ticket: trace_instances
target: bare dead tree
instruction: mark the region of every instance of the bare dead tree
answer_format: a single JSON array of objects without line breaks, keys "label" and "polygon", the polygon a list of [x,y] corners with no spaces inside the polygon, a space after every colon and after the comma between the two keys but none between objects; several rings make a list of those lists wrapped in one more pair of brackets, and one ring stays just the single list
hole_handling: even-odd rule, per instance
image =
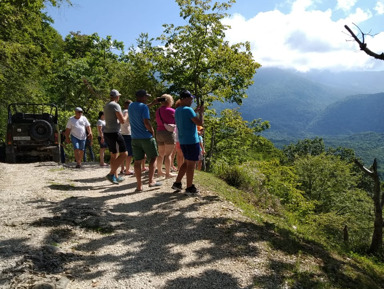
[{"label": "bare dead tree", "polygon": [[368,55],[375,58],[380,60],[384,60],[384,53],[378,54],[374,52],[369,49],[366,42],[365,41],[365,36],[369,34],[365,33],[363,33],[359,27],[355,25],[359,30],[361,35],[361,39],[346,25],[345,24],[345,28],[359,45],[360,49],[361,50],[365,52]]},{"label": "bare dead tree", "polygon": [[380,180],[377,169],[377,161],[375,158],[371,170],[365,167],[357,160],[355,160],[356,165],[365,173],[372,178],[374,182],[373,195],[372,197],[374,202],[375,219],[374,222],[374,230],[370,247],[368,252],[374,254],[381,253],[383,249],[383,212],[384,198],[384,194],[381,190],[380,185]]}]

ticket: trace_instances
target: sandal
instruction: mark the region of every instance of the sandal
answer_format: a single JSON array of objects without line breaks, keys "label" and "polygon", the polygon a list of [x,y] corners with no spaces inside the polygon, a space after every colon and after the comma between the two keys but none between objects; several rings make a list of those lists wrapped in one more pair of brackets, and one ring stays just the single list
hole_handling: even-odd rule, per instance
[{"label": "sandal", "polygon": [[159,182],[155,182],[151,184],[149,184],[149,187],[158,187],[162,185],[163,184]]}]

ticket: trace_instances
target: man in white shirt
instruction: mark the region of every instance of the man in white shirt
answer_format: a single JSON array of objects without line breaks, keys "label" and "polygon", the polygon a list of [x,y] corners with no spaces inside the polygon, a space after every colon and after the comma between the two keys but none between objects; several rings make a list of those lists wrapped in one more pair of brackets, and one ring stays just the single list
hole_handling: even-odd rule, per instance
[{"label": "man in white shirt", "polygon": [[70,118],[69,119],[66,126],[65,137],[66,135],[66,142],[68,143],[72,142],[74,148],[74,152],[76,164],[76,168],[81,168],[81,162],[83,158],[86,139],[88,138],[92,146],[92,139],[93,139],[91,127],[89,122],[85,116],[83,116],[83,110],[79,107],[75,107],[75,115]]}]

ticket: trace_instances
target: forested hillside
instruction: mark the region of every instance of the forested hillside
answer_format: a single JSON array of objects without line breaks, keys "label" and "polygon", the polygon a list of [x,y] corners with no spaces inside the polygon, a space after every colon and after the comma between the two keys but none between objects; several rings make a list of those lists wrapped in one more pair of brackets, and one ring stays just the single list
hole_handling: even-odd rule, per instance
[{"label": "forested hillside", "polygon": [[318,115],[307,128],[308,131],[317,135],[343,135],[357,133],[368,132],[370,131],[380,133],[384,133],[384,93],[377,93],[379,94],[357,95],[348,97],[329,106]]}]

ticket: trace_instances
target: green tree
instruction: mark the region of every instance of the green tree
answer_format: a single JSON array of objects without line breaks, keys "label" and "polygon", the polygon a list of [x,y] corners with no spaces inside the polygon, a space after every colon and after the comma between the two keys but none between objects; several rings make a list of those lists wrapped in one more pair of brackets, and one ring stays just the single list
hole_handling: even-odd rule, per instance
[{"label": "green tree", "polygon": [[86,113],[92,111],[95,113],[102,108],[108,98],[108,94],[113,82],[116,78],[116,73],[120,64],[118,52],[123,53],[124,48],[123,43],[112,39],[109,35],[104,39],[99,37],[97,33],[90,35],[84,35],[71,32],[65,39],[63,56],[57,64],[57,71],[52,82],[51,91],[53,95],[56,95],[56,102],[60,104],[62,109],[66,110],[78,106],[82,106]]},{"label": "green tree", "polygon": [[291,144],[283,148],[283,152],[286,158],[286,162],[291,163],[293,163],[296,158],[303,156],[312,155],[312,156],[319,155],[325,152],[325,146],[322,138],[317,137],[313,139],[308,139],[300,140],[295,144]]},{"label": "green tree", "polygon": [[222,24],[221,20],[228,15],[224,12],[236,1],[230,0],[224,3],[215,3],[211,6],[211,0],[176,0],[180,8],[180,16],[188,21],[188,25],[175,27],[172,23],[164,25],[164,33],[158,38],[165,46],[159,47],[156,61],[160,77],[169,87],[170,92],[179,93],[182,88],[190,90],[196,97],[198,105],[203,98],[206,103],[210,103],[214,100],[229,101],[240,104],[246,95],[245,90],[253,83],[252,79],[257,69],[261,66],[253,60],[249,43],[240,43],[231,45],[224,39],[227,26]]},{"label": "green tree", "polygon": [[261,154],[263,149],[268,146],[269,141],[258,135],[262,131],[270,127],[268,122],[263,122],[259,119],[249,122],[242,119],[240,111],[227,109],[222,111],[220,117],[206,117],[205,123],[209,129],[205,133],[205,148],[207,152],[207,165],[208,171],[215,160],[219,160],[232,164],[239,164],[255,158],[255,151]]},{"label": "green tree", "polygon": [[358,178],[352,171],[353,164],[342,161],[339,157],[323,153],[318,155],[308,155],[295,159],[294,166],[299,177],[300,189],[308,199],[316,202],[316,212],[328,212],[332,211],[334,206],[339,203],[344,199],[348,191],[356,187],[356,185]]},{"label": "green tree", "polygon": [[153,60],[155,56],[155,49],[152,45],[153,39],[148,39],[148,34],[142,33],[137,40],[137,45],[129,47],[128,52],[120,57],[121,61],[118,71],[116,71],[118,83],[115,87],[121,87],[121,93],[129,97],[134,97],[136,91],[140,89],[146,89],[153,97],[162,95],[166,89],[161,80],[159,79],[156,64]]},{"label": "green tree", "polygon": [[55,50],[61,43],[61,38],[57,32],[49,24],[53,21],[41,11],[45,6],[45,2],[50,2],[54,5],[62,1],[45,1],[41,0],[31,1],[21,0],[17,1],[3,0],[0,3],[0,101],[0,134],[5,127],[6,107],[10,100],[22,102],[25,101],[44,101],[44,89],[45,77],[51,73],[51,69],[56,55]]}]

